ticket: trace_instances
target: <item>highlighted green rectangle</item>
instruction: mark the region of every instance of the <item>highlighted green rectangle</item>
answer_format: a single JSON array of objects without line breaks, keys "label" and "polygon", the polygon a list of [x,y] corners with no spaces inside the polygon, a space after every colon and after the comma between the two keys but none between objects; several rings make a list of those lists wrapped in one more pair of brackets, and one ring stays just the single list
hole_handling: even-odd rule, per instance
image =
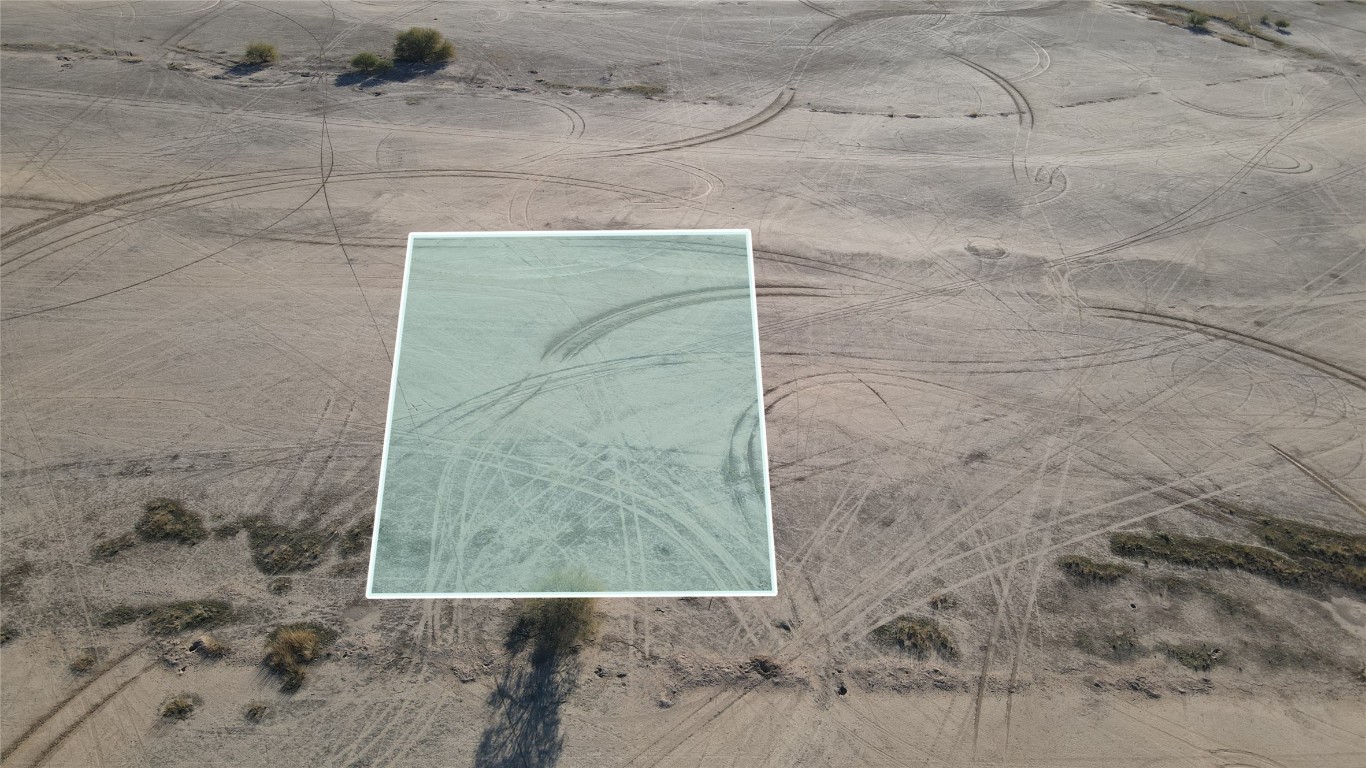
[{"label": "highlighted green rectangle", "polygon": [[371,598],[776,595],[751,243],[748,230],[494,233],[413,233],[409,239],[367,596]]}]

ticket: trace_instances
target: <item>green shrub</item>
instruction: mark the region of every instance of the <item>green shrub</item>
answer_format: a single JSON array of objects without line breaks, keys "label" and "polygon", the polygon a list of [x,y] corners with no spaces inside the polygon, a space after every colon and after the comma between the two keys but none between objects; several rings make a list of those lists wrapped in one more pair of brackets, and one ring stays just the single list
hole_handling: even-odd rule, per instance
[{"label": "green shrub", "polygon": [[1290,22],[1284,18],[1275,20],[1275,26],[1279,29],[1285,29],[1290,26]]},{"label": "green shrub", "polygon": [[255,66],[260,66],[274,62],[278,59],[278,52],[274,45],[262,42],[250,43],[246,48],[243,63]]},{"label": "green shrub", "polygon": [[1187,17],[1187,26],[1194,30],[1205,30],[1207,25],[1210,20],[1210,16],[1204,13],[1197,11],[1191,11]]},{"label": "green shrub", "polygon": [[870,639],[881,645],[894,646],[919,659],[927,659],[932,652],[947,660],[956,660],[959,656],[958,650],[950,634],[940,626],[938,622],[931,618],[909,615],[902,615],[868,633]]},{"label": "green shrub", "polygon": [[144,506],[144,514],[134,525],[134,530],[140,538],[146,541],[174,541],[192,546],[207,538],[208,534],[199,515],[184,508],[180,502],[173,499],[159,498],[148,501]]},{"label": "green shrub", "polygon": [[356,54],[349,63],[353,70],[364,73],[382,72],[392,69],[393,65],[392,61],[369,52],[364,52]]},{"label": "green shrub", "polygon": [[444,62],[454,58],[455,52],[453,44],[445,40],[438,30],[431,28],[414,27],[398,35],[393,50],[394,61],[426,64]]}]

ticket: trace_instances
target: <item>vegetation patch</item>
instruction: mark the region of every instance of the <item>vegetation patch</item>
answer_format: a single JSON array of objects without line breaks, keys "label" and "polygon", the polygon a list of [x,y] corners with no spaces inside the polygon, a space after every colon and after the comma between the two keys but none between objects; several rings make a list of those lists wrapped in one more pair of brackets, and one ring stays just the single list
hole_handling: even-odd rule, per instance
[{"label": "vegetation patch", "polygon": [[1083,632],[1078,634],[1075,641],[1076,648],[1084,652],[1105,659],[1118,662],[1127,661],[1147,653],[1148,649],[1138,642],[1137,635],[1133,628],[1099,633]]},{"label": "vegetation patch", "polygon": [[391,70],[394,66],[393,61],[369,52],[363,52],[355,55],[350,61],[351,68],[355,71],[363,73],[379,73]]},{"label": "vegetation patch", "polygon": [[8,644],[10,642],[19,637],[20,633],[17,628],[7,624],[0,626],[0,645]]},{"label": "vegetation patch", "polygon": [[895,647],[919,659],[927,659],[933,653],[946,660],[957,660],[960,656],[958,650],[950,634],[940,626],[938,622],[932,618],[912,615],[903,615],[873,630],[869,635],[871,640],[881,645]]},{"label": "vegetation patch", "polygon": [[782,675],[783,669],[780,663],[768,656],[755,656],[750,661],[749,665],[750,669],[764,679],[771,680],[776,678]]},{"label": "vegetation patch", "polygon": [[243,714],[245,719],[250,722],[257,723],[262,721],[269,717],[272,712],[271,708],[268,703],[260,702],[251,702],[245,709]]},{"label": "vegetation patch", "polygon": [[650,98],[661,95],[667,90],[662,86],[647,84],[632,84],[626,86],[618,87],[618,91],[640,95]]},{"label": "vegetation patch", "polygon": [[87,673],[97,665],[98,661],[98,655],[95,648],[85,648],[69,663],[68,668],[73,674],[82,675]]},{"label": "vegetation patch", "polygon": [[147,613],[147,630],[153,634],[168,635],[188,630],[218,626],[228,621],[232,615],[232,609],[229,603],[217,600],[183,601],[166,604],[150,608]]},{"label": "vegetation patch", "polygon": [[199,514],[185,509],[179,500],[164,498],[156,498],[145,503],[143,516],[134,524],[134,531],[143,541],[173,541],[189,545],[193,545],[207,538],[208,534]]},{"label": "vegetation patch", "polygon": [[188,719],[200,703],[199,697],[193,694],[185,693],[173,696],[163,702],[159,710],[160,716],[167,719],[176,720],[184,720]]},{"label": "vegetation patch", "polygon": [[1193,645],[1173,645],[1164,643],[1158,646],[1158,650],[1174,661],[1195,671],[1209,671],[1215,666],[1226,661],[1226,654],[1219,648],[1205,644]]},{"label": "vegetation patch", "polygon": [[28,577],[34,573],[34,569],[31,563],[25,560],[20,560],[0,571],[0,600],[7,602],[21,599],[21,592]]},{"label": "vegetation patch", "polygon": [[206,634],[199,637],[190,645],[189,650],[199,653],[202,657],[210,659],[217,659],[226,656],[230,650],[228,646],[210,634]]},{"label": "vegetation patch", "polygon": [[276,626],[268,636],[265,643],[266,652],[263,662],[265,667],[281,679],[281,691],[292,692],[300,688],[306,676],[305,667],[322,656],[324,648],[336,640],[336,632],[316,623],[297,623]]},{"label": "vegetation patch", "polygon": [[248,545],[253,562],[262,573],[273,575],[310,570],[321,562],[330,543],[330,537],[308,525],[290,527],[272,523],[260,518],[252,518],[243,522],[248,531]]},{"label": "vegetation patch", "polygon": [[1148,534],[1129,532],[1113,533],[1110,538],[1110,549],[1116,556],[1145,561],[1157,560],[1183,566],[1209,570],[1226,569],[1239,570],[1259,575],[1287,586],[1304,587],[1313,583],[1314,577],[1310,570],[1283,556],[1268,549],[1229,542],[1213,538],[1193,537],[1166,533]]},{"label": "vegetation patch", "polygon": [[1266,545],[1292,557],[1307,558],[1331,565],[1366,567],[1366,536],[1350,534],[1276,517],[1260,516],[1252,524],[1251,529]]},{"label": "vegetation patch", "polygon": [[274,45],[264,42],[253,42],[246,47],[242,62],[251,66],[261,66],[278,61],[278,51]]},{"label": "vegetation patch", "polygon": [[167,635],[193,629],[207,628],[224,624],[232,618],[232,609],[229,603],[217,600],[183,601],[141,606],[119,605],[96,616],[96,623],[107,628],[122,626],[142,619],[146,619],[146,629],[150,634]]},{"label": "vegetation patch", "polygon": [[412,27],[408,30],[398,34],[393,50],[393,61],[426,64],[440,63],[452,60],[455,56],[455,49],[452,43],[446,41],[441,33],[433,28]]},{"label": "vegetation patch", "polygon": [[287,593],[292,590],[293,584],[291,577],[284,576],[271,579],[267,584],[267,591],[275,595],[281,595]]},{"label": "vegetation patch", "polygon": [[958,598],[951,593],[942,593],[931,597],[928,601],[928,606],[935,611],[947,611],[956,608],[959,604]]},{"label": "vegetation patch", "polygon": [[1070,555],[1057,559],[1057,566],[1070,576],[1076,582],[1083,585],[1099,584],[1106,585],[1115,583],[1131,572],[1131,568],[1123,564],[1099,562],[1080,555]]},{"label": "vegetation patch", "polygon": [[371,520],[362,519],[344,530],[340,535],[337,545],[338,554],[343,558],[348,558],[369,551],[373,527]]},{"label": "vegetation patch", "polygon": [[509,634],[508,646],[515,650],[530,644],[533,649],[533,660],[542,661],[556,658],[569,653],[573,653],[596,636],[599,624],[595,598],[537,598],[523,601],[513,627]]},{"label": "vegetation patch", "polygon": [[119,535],[96,543],[92,548],[92,557],[97,560],[108,560],[129,549],[135,547],[138,543],[137,537],[130,533]]}]

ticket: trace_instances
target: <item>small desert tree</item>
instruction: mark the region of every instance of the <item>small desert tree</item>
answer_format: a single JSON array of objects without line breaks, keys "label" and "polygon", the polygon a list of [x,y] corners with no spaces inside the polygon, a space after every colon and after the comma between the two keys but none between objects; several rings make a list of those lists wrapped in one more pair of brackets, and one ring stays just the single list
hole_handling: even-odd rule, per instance
[{"label": "small desert tree", "polygon": [[438,30],[431,28],[413,27],[397,36],[393,51],[394,61],[429,64],[448,61],[454,58],[455,52],[453,44],[445,40]]},{"label": "small desert tree", "polygon": [[387,71],[393,67],[393,62],[370,52],[362,52],[353,57],[350,62],[352,69],[364,73],[369,73]]},{"label": "small desert tree", "polygon": [[244,63],[251,65],[262,65],[274,62],[278,59],[278,52],[274,45],[262,42],[255,42],[250,44],[246,47],[245,54],[243,59]]},{"label": "small desert tree", "polygon": [[1187,24],[1190,29],[1197,31],[1206,31],[1206,26],[1210,20],[1209,15],[1196,11],[1191,11],[1187,18]]}]

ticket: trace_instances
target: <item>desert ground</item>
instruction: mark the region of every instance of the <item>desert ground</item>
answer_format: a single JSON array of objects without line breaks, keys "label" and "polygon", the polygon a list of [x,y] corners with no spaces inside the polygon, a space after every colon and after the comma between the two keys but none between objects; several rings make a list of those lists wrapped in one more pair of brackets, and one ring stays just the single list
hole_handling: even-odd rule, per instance
[{"label": "desert ground", "polygon": [[[0,363],[3,367],[0,766],[1112,766],[1120,768],[1299,768],[1366,765],[1366,184],[1366,5],[1350,2],[1194,2],[1193,9],[1117,2],[575,2],[261,2],[5,2],[0,8]],[[549,646],[515,632],[528,607],[508,600],[365,600],[364,590],[407,235],[411,231],[742,228],[753,230],[778,578],[777,598],[599,600],[595,630]],[[450,64],[358,75],[347,64],[361,50],[384,54],[410,26],[437,27],[457,48]],[[293,624],[311,633],[282,664],[264,665],[267,640]],[[280,59],[259,68],[241,61],[251,41],[275,44]]]}]

